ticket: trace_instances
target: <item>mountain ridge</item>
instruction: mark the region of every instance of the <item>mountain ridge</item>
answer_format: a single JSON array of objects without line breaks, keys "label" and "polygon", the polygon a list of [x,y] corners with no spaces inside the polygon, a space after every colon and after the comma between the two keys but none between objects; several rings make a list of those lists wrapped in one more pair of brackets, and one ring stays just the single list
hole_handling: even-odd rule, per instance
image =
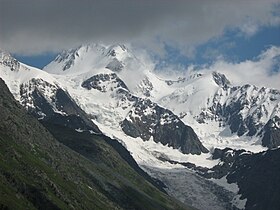
[{"label": "mountain ridge", "polygon": [[[221,138],[220,133],[224,133],[228,126],[231,132],[232,137],[236,135],[245,139],[255,138],[251,144],[256,143],[264,138],[266,132],[266,143],[260,144],[263,146],[275,147],[279,146],[279,142],[267,136],[269,132],[264,131],[264,127],[272,117],[280,115],[279,109],[280,99],[279,90],[262,87],[259,88],[251,84],[239,86],[233,85],[225,75],[218,72],[199,72],[173,80],[163,79],[159,77],[148,68],[144,67],[143,62],[138,62],[138,60],[129,60],[128,58],[135,57],[131,51],[128,53],[119,47],[122,54],[120,60],[124,65],[126,61],[130,64],[120,71],[113,72],[117,74],[120,79],[133,94],[139,97],[149,99],[161,106],[172,111],[186,124],[191,126],[202,140],[209,137],[214,133],[203,128],[210,123],[214,130],[219,130],[219,133],[215,133],[216,138]],[[83,71],[87,71],[84,75],[97,75],[95,70],[87,69],[85,66]],[[136,74],[135,78],[134,85],[126,85],[127,82],[131,83],[131,75]],[[113,49],[117,46],[108,46],[103,49]],[[86,58],[90,59],[89,56],[92,52],[88,52]],[[139,69],[134,66],[143,66]],[[100,66],[97,69],[100,74]],[[105,62],[103,68],[107,67]],[[78,79],[80,76],[73,76]],[[109,58],[107,63],[111,63]],[[267,140],[271,139],[271,144]],[[92,54],[98,54],[97,51]],[[87,80],[80,77],[81,80]],[[105,75],[108,72],[104,71]],[[141,75],[138,79],[138,75]]]}]

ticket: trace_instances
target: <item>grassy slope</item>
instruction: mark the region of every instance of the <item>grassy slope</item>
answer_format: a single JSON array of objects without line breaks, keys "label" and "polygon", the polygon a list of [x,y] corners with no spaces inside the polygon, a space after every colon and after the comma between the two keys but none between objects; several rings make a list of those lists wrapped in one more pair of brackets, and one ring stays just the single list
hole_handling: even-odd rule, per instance
[{"label": "grassy slope", "polygon": [[[94,142],[95,148],[91,144],[87,147],[83,144],[85,154],[79,154],[55,140],[51,134],[35,119],[27,115],[23,109],[13,98],[4,84],[0,79],[0,115],[1,119],[0,124],[0,209],[111,209],[186,209],[185,207],[158,190],[136,173],[119,155],[113,148],[100,138],[96,137],[89,141]],[[73,131],[65,130],[65,134],[71,136]],[[84,139],[83,135],[80,139]]]}]

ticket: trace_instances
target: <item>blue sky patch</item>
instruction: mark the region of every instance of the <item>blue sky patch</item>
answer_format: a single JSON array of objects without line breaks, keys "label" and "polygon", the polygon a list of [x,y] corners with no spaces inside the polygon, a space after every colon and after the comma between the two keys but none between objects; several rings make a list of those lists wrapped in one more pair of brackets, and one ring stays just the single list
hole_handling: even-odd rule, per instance
[{"label": "blue sky patch", "polygon": [[186,67],[189,65],[210,65],[217,60],[220,59],[236,63],[241,62],[247,60],[254,60],[265,50],[272,46],[280,46],[280,27],[262,27],[257,33],[250,37],[247,37],[241,34],[239,30],[227,30],[223,36],[211,39],[207,42],[196,47],[194,56],[188,57],[183,55],[180,50],[168,45],[165,46],[165,50],[167,51],[167,55],[165,58],[161,58],[155,55],[155,59],[159,61],[156,68],[159,69],[169,65],[181,65]]}]

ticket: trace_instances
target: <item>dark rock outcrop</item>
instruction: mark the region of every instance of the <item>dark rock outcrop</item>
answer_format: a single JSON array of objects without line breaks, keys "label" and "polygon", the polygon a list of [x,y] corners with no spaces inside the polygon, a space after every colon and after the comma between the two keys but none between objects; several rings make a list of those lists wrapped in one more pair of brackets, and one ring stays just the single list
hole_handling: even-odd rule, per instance
[{"label": "dark rock outcrop", "polygon": [[266,125],[264,127],[263,132],[262,145],[268,147],[269,149],[276,148],[280,146],[280,118],[277,116],[273,117],[275,118],[270,119]]},{"label": "dark rock outcrop", "polygon": [[124,64],[116,58],[113,59],[113,60],[109,62],[105,68],[109,69],[115,72],[119,72],[124,68]]},{"label": "dark rock outcrop", "polygon": [[[225,104],[223,105],[223,109],[221,115],[227,122],[230,127],[231,131],[239,136],[245,135],[252,136],[256,135],[258,130],[262,128],[263,125],[260,123],[258,123],[260,118],[267,112],[265,107],[261,105],[256,104],[256,100],[257,101],[261,100],[261,97],[267,97],[264,95],[262,95],[263,91],[262,89],[258,90],[259,89],[254,86],[249,85],[245,85],[236,90],[236,92],[240,92],[238,97],[234,98],[231,103]],[[249,93],[251,88],[253,92],[254,91],[259,92],[259,94],[255,96],[248,96],[248,91]],[[252,108],[250,107],[257,107],[251,114],[245,115],[243,113]]]},{"label": "dark rock outcrop", "polygon": [[212,178],[219,179],[226,176],[228,183],[236,183],[239,188],[238,194],[241,194],[240,200],[247,199],[245,210],[254,210],[265,209],[276,210],[280,209],[280,202],[279,198],[280,192],[280,149],[269,150],[255,154],[242,150],[233,150],[229,148],[224,149],[215,149],[213,155],[213,159],[220,159],[221,163],[210,169],[201,168],[192,166],[192,169],[205,178]]},{"label": "dark rock outcrop", "polygon": [[212,74],[213,78],[217,85],[226,89],[230,83],[228,79],[227,79],[225,75],[217,72],[213,72]]},{"label": "dark rock outcrop", "polygon": [[20,85],[21,104],[34,116],[40,120],[50,120],[57,124],[63,125],[69,127],[73,129],[91,130],[95,132],[100,132],[99,128],[91,121],[89,117],[76,103],[67,92],[58,87],[51,84],[41,79],[32,79],[27,83]]},{"label": "dark rock outcrop", "polygon": [[76,58],[79,57],[79,54],[77,49],[71,49],[73,50],[65,51],[64,51],[56,57],[54,61],[58,63],[59,63],[63,62],[64,64],[63,69],[61,70],[65,71],[67,70],[74,65],[75,61]]},{"label": "dark rock outcrop", "polygon": [[154,88],[152,82],[150,82],[148,78],[144,78],[138,86],[138,89],[144,96],[149,97],[151,96],[151,92]]},{"label": "dark rock outcrop", "polygon": [[154,103],[149,100],[143,99],[138,99],[126,118],[121,125],[123,130],[126,134],[136,138],[139,137],[146,141],[151,139],[156,142],[160,142],[164,145],[172,146],[173,148],[180,149],[184,153],[198,154],[208,152],[208,151],[201,143],[192,128],[186,125],[174,114],[169,110],[163,108]]},{"label": "dark rock outcrop", "polygon": [[18,61],[9,54],[5,52],[2,52],[0,49],[0,64],[4,65],[5,66],[10,67],[11,71],[18,71],[20,67],[20,62]]},{"label": "dark rock outcrop", "polygon": [[112,74],[98,74],[91,77],[83,82],[81,86],[89,90],[94,89],[96,89],[102,92],[106,92],[112,89],[113,88],[123,88],[127,90],[128,90],[127,86],[125,84],[115,73],[110,73]]},{"label": "dark rock outcrop", "polygon": [[270,150],[261,153],[249,155],[243,155],[235,161],[227,178],[229,183],[237,183],[239,188],[239,193],[242,194],[241,199],[247,198],[245,209],[248,210],[254,210],[265,209],[276,210],[280,209],[280,202],[279,198],[280,192],[280,148],[275,150]]}]

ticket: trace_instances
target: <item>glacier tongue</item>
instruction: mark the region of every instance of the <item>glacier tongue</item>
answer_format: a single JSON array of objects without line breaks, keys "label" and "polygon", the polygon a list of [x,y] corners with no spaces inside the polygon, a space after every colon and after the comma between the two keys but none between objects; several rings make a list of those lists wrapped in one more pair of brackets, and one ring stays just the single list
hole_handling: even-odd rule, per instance
[{"label": "glacier tongue", "polygon": [[163,144],[154,142],[151,138],[149,141],[143,141],[138,137],[136,139],[124,134],[121,130],[113,130],[103,125],[96,123],[104,133],[112,138],[117,139],[125,146],[139,165],[150,175],[159,179],[164,182],[167,187],[166,189],[168,193],[188,205],[190,204],[199,209],[207,209],[211,210],[222,209],[231,209],[231,202],[236,194],[236,193],[223,188],[215,183],[199,176],[193,171],[179,164],[172,164],[167,161],[160,160],[163,156],[164,159],[175,160],[181,162],[187,162],[196,164],[197,166],[211,168],[219,163],[219,160],[213,160],[210,153],[203,153],[199,155],[186,154],[182,154],[179,150],[164,146]]}]

